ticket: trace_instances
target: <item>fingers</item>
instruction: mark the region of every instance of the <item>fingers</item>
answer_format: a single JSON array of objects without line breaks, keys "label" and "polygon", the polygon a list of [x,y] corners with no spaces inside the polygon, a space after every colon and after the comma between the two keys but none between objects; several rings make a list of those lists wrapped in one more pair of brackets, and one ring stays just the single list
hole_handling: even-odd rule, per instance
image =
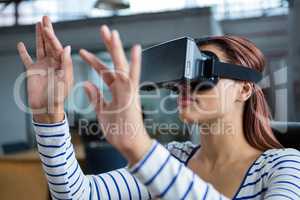
[{"label": "fingers", "polygon": [[100,33],[102,40],[103,40],[106,47],[109,52],[111,51],[111,33],[108,27],[106,26],[108,25],[103,25],[100,29]]},{"label": "fingers", "polygon": [[131,53],[131,64],[130,73],[129,75],[134,84],[134,85],[138,86],[139,85],[141,69],[141,47],[140,45],[136,45],[132,48]]},{"label": "fingers", "polygon": [[44,40],[42,34],[42,25],[39,21],[39,23],[37,23],[36,28],[36,53],[37,59],[43,59],[41,58],[45,57],[45,53]]},{"label": "fingers", "polygon": [[63,50],[63,48],[60,42],[57,38],[55,34],[49,28],[45,27],[44,30],[45,36],[48,46],[48,51],[50,51],[53,56],[57,59],[59,59],[61,54]]},{"label": "fingers", "polygon": [[49,18],[50,17],[44,16],[43,19],[43,30],[46,42],[46,48],[49,53],[54,56],[57,60],[60,59],[61,54],[63,50],[63,47],[60,42],[56,36],[51,22]]},{"label": "fingers", "polygon": [[61,61],[62,59],[62,67],[65,71],[66,76],[68,77],[65,78],[69,79],[67,78],[73,78],[68,76],[71,76],[72,76],[73,72],[73,67],[71,55],[71,48],[72,47],[68,46],[66,47],[65,47],[61,56],[62,56]]},{"label": "fingers", "polygon": [[99,59],[93,54],[87,51],[88,50],[81,49],[80,51],[80,55],[82,59],[95,69],[102,77],[104,81],[107,85],[108,86],[110,86],[113,81],[114,81],[115,77],[113,73],[109,71],[109,69],[102,63],[100,59]]},{"label": "fingers", "polygon": [[105,44],[107,48],[111,55],[113,63],[114,63],[117,72],[118,71],[123,72],[127,72],[128,70],[128,64],[125,53],[123,47],[118,31],[115,30],[111,32],[110,31],[107,27],[108,26],[104,26],[102,27],[101,28],[101,34],[103,38]]},{"label": "fingers", "polygon": [[54,31],[53,26],[49,17],[47,16],[43,16],[42,20],[43,24],[43,26],[49,28],[50,31],[54,33]]},{"label": "fingers", "polygon": [[21,43],[18,43],[17,48],[22,61],[26,68],[29,68],[33,63],[33,61],[28,52],[23,42],[19,42]]},{"label": "fingers", "polygon": [[44,27],[49,27],[50,25],[52,31],[53,29],[53,28],[49,18],[47,16],[43,16],[42,21],[42,27],[43,33],[42,31],[45,41],[45,50],[47,55],[50,56],[54,56],[52,51],[51,48],[51,47],[45,35],[44,31]]},{"label": "fingers", "polygon": [[118,31],[114,30],[113,32],[112,30],[112,46],[111,44],[112,49],[111,53],[112,55],[112,59],[116,67],[116,69],[121,71],[122,72],[128,72],[128,64],[123,47]]},{"label": "fingers", "polygon": [[84,83],[84,86],[85,90],[90,101],[95,107],[96,111],[100,111],[107,104],[105,100],[97,87],[97,86],[92,83],[88,81]]},{"label": "fingers", "polygon": [[59,58],[63,50],[63,48],[60,42],[54,33],[55,32],[52,32],[49,28],[45,27],[44,30],[45,36],[47,41],[50,46],[50,49],[49,49],[55,57],[55,58]]}]

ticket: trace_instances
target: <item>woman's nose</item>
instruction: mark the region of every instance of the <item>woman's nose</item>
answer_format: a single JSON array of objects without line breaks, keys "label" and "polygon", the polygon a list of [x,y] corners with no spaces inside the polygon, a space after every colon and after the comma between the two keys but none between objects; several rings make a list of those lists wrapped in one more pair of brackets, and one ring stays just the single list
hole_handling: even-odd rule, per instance
[{"label": "woman's nose", "polygon": [[187,84],[180,84],[178,87],[180,93],[185,96],[189,94],[190,94],[190,86]]}]

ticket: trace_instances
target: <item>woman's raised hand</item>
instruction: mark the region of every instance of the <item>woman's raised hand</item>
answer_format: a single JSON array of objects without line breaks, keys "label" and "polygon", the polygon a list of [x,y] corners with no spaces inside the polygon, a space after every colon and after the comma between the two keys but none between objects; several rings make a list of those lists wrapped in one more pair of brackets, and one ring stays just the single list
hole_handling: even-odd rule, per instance
[{"label": "woman's raised hand", "polygon": [[109,70],[105,64],[93,54],[85,50],[80,50],[80,56],[100,74],[112,93],[112,99],[110,102],[106,101],[97,87],[92,82],[86,82],[85,87],[87,93],[90,100],[94,106],[96,111],[98,120],[106,137],[106,139],[120,151],[127,159],[132,164],[139,160],[150,147],[152,142],[145,129],[143,122],[139,94],[139,82],[141,66],[141,48],[138,44],[134,46],[131,51],[131,64],[127,61],[120,38],[119,33],[115,30],[111,32],[107,26],[102,26],[100,32],[105,45],[111,56],[115,69],[113,72]]},{"label": "woman's raised hand", "polygon": [[43,21],[36,24],[36,61],[34,62],[27,51],[23,42],[18,43],[18,50],[22,61],[26,68],[28,97],[29,105],[32,111],[34,120],[38,122],[47,123],[52,123],[62,121],[64,117],[64,101],[71,89],[73,82],[73,67],[71,57],[71,50],[70,46],[63,48],[60,42],[55,35],[51,21],[48,17],[43,17]]}]

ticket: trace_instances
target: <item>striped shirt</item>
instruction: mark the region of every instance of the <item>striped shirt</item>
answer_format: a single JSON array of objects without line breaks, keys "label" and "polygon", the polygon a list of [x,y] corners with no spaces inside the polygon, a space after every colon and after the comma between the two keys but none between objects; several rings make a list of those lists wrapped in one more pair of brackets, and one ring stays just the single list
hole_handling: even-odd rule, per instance
[{"label": "striped shirt", "polygon": [[[53,199],[85,199],[134,200],[159,199],[177,200],[178,199],[198,199],[217,200],[228,199],[219,192],[210,184],[204,181],[186,166],[188,161],[198,147],[190,142],[179,143],[175,141],[164,146],[155,141],[150,149],[138,163],[131,167],[127,167],[96,175],[85,175],[82,171],[74,155],[73,145],[71,144],[68,123],[66,119],[63,122],[54,124],[43,124],[33,123],[36,134],[38,149],[45,174],[48,181],[49,188]],[[256,200],[259,199],[277,200],[281,199],[300,200],[300,152],[294,149],[272,149],[264,152],[250,167],[233,199],[239,200],[246,199]]]}]

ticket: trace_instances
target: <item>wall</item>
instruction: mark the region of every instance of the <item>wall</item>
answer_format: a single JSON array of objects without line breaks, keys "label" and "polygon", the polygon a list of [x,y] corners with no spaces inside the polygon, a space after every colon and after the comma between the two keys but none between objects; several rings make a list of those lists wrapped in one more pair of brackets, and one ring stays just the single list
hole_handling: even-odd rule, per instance
[{"label": "wall", "polygon": [[294,115],[293,109],[292,108],[294,104],[291,102],[294,94],[288,95],[289,87],[288,76],[287,72],[290,67],[287,67],[289,49],[288,16],[282,15],[284,16],[274,16],[255,18],[249,18],[233,20],[225,20],[220,23],[225,34],[229,34],[243,36],[254,42],[263,52],[267,60],[267,66],[264,72],[264,79],[260,84],[264,91],[267,97],[267,100],[270,106],[274,120],[285,121],[292,120]]},{"label": "wall", "polygon": [[[23,71],[23,67],[19,59],[16,55],[8,55],[4,56],[0,56],[1,69],[0,78],[1,103],[0,104],[0,126],[1,130],[0,137],[0,146],[5,143],[18,142],[26,142],[27,140],[26,129],[27,131],[27,124],[28,119],[26,119],[26,115],[18,109],[16,105],[14,100],[13,93],[14,84],[16,79]],[[20,95],[24,100],[25,92],[24,94],[25,89],[25,85],[23,84]],[[2,151],[2,148],[0,148],[0,151]]]},{"label": "wall", "polygon": [[[54,26],[58,36],[64,44],[71,44],[74,54],[81,48],[85,48],[92,51],[99,52],[106,50],[104,45],[99,38],[99,26],[102,24],[107,24],[113,28],[119,30],[126,49],[137,43],[141,43],[144,47],[168,40],[183,36],[200,37],[205,35],[220,34],[217,22],[213,19],[210,8],[194,8],[192,9],[159,13],[142,14],[129,16],[89,19],[56,23]],[[0,124],[1,131],[0,138],[0,147],[3,143],[10,142],[15,142],[19,140],[24,140],[34,137],[30,128],[30,118],[26,120],[26,115],[18,109],[14,103],[12,96],[12,88],[16,77],[24,71],[16,53],[16,45],[18,41],[24,41],[28,47],[29,51],[34,55],[34,25],[17,27],[0,28],[0,48],[1,74],[0,85],[2,94],[1,103]],[[89,77],[89,68],[80,68],[80,66],[76,66],[76,80],[81,80]],[[86,99],[79,97],[79,101],[85,103]]]},{"label": "wall", "polygon": [[288,19],[289,21],[289,42],[288,40],[289,48],[289,69],[288,73],[289,81],[289,95],[294,98],[292,98],[290,102],[290,103],[294,106],[290,107],[291,112],[294,112],[293,120],[298,121],[300,121],[300,61],[300,41],[299,37],[300,33],[300,1],[294,0],[295,1],[291,1],[289,17]]}]

